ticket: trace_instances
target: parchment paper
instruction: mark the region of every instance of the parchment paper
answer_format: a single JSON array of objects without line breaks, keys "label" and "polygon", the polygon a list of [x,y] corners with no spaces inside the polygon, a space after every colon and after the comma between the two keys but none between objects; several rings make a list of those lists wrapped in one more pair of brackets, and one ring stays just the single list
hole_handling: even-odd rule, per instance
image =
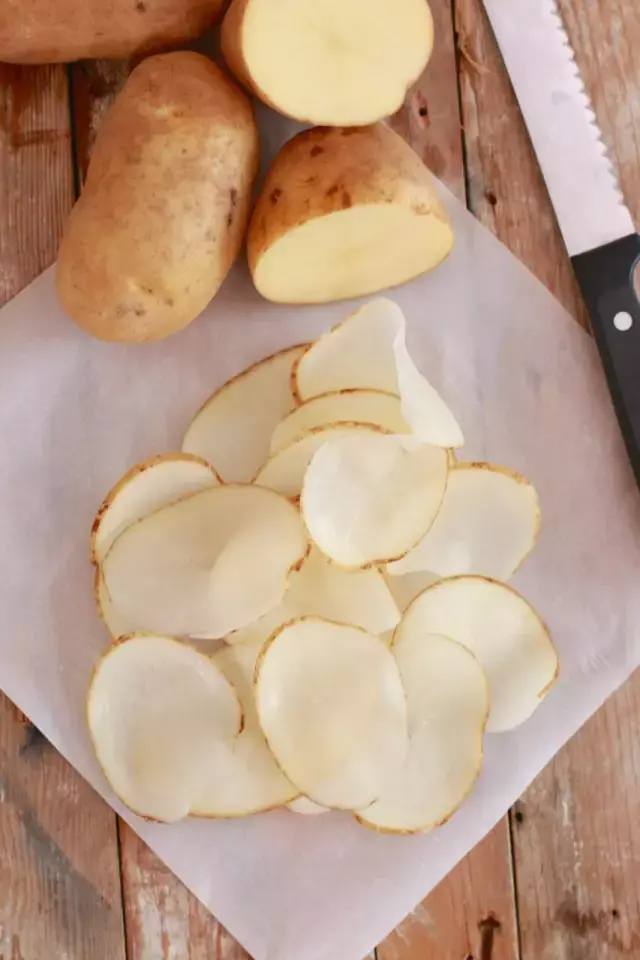
[{"label": "parchment paper", "polygon": [[567,739],[640,663],[640,499],[631,475],[593,345],[550,294],[451,197],[446,198],[458,233],[455,253],[439,270],[393,293],[409,317],[411,346],[417,361],[452,406],[469,440],[464,455],[505,463],[527,474],[538,487],[544,512],[540,545],[515,582],[547,619],[562,656],[562,679],[532,720],[513,733],[487,737],[485,767],[474,795],[444,829],[421,838],[376,836],[337,813],[310,819],[279,812],[238,822],[190,822],[170,827],[146,824],[127,813],[112,796],[92,756],[84,721],[85,690],[93,663],[109,640],[94,611],[87,536],[96,509],[111,484],[136,460],[178,446],[191,414],[219,383],[249,363],[285,345],[314,336],[347,314],[351,306],[287,309],[265,303],[254,292],[244,266],[236,269],[210,309],[184,333],[161,343],[139,347],[100,344],[77,330],[58,308],[49,271],[1,311],[0,322],[0,612],[0,684],[6,693],[258,960],[361,960],[496,822]]}]

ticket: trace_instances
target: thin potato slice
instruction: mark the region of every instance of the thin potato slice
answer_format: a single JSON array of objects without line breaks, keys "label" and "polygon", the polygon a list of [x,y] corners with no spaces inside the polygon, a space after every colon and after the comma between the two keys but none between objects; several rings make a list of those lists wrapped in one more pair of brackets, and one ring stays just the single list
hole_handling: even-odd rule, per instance
[{"label": "thin potato slice", "polygon": [[249,485],[221,485],[192,496],[157,512],[125,530],[112,547],[103,564],[103,572],[109,596],[122,617],[136,625],[137,629],[171,634],[219,638],[254,621],[280,602],[286,591],[290,572],[306,555],[307,541],[299,512],[291,502],[272,491]]},{"label": "thin potato slice", "polygon": [[120,615],[114,606],[106,588],[101,569],[99,567],[95,569],[94,593],[97,607],[100,618],[111,636],[115,640],[136,632],[132,624]]},{"label": "thin potato slice", "polygon": [[406,320],[399,306],[389,299],[379,298],[369,302],[312,344],[300,357],[295,368],[295,389],[301,401],[329,392],[350,388],[383,390],[400,396],[402,414],[414,435],[426,443],[446,447],[457,447],[463,444],[462,432],[453,415],[440,396],[413,364],[406,347]]},{"label": "thin potato slice", "polygon": [[329,441],[316,452],[306,472],[301,498],[301,508],[305,524],[313,541],[327,557],[344,567],[355,568],[391,561],[404,555],[423,537],[434,521],[445,493],[448,470],[446,449],[424,445],[412,437],[378,435],[373,433],[362,432]]},{"label": "thin potato slice", "polygon": [[489,711],[489,694],[487,680],[477,660],[461,645],[442,636],[426,635],[418,628],[403,623],[397,632],[393,647],[407,697],[410,736],[408,752],[403,769],[387,786],[379,800],[357,815],[360,822],[377,830],[396,833],[423,833],[447,821],[471,791],[481,769],[483,750],[483,735]]},{"label": "thin potato slice", "polygon": [[510,470],[484,463],[458,463],[450,470],[446,492],[441,509],[432,527],[420,543],[402,559],[388,565],[387,571],[393,575],[430,571],[442,578],[464,574],[476,574],[504,581],[509,579],[533,549],[540,525],[540,506],[536,490],[525,478]]},{"label": "thin potato slice", "polygon": [[186,644],[168,637],[145,635],[128,638],[113,645],[97,664],[90,685],[87,704],[88,723],[97,758],[113,790],[126,805],[139,815],[165,822],[174,822],[186,816],[204,784],[209,756],[214,744],[228,746],[240,732],[243,714],[236,693],[213,661]]},{"label": "thin potato slice", "polygon": [[312,398],[295,409],[276,427],[271,442],[271,452],[272,456],[306,434],[308,430],[343,422],[360,423],[378,426],[391,433],[405,434],[411,432],[402,416],[399,397],[382,391],[372,390],[344,389]]},{"label": "thin potato slice", "polygon": [[271,437],[277,425],[296,405],[291,386],[292,367],[306,348],[305,344],[285,349],[255,364],[237,375],[218,389],[203,406],[191,422],[182,445],[184,451],[196,454],[215,464],[225,482],[249,482],[268,456]]},{"label": "thin potato slice", "polygon": [[376,799],[401,768],[408,746],[406,700],[398,668],[392,652],[377,638],[359,629],[314,618],[305,618],[286,625],[268,641],[256,669],[256,701],[259,719],[270,747],[283,771],[305,796],[326,807],[351,810],[365,807]]},{"label": "thin potato slice", "polygon": [[306,797],[302,796],[286,804],[286,807],[292,812],[302,815],[319,815],[329,812],[326,808],[318,804]]},{"label": "thin potato slice", "polygon": [[556,680],[559,668],[558,655],[545,625],[530,604],[510,587],[491,579],[475,576],[462,576],[439,581],[419,595],[405,613],[399,632],[420,632],[424,635],[435,633],[455,639],[475,655],[486,674],[490,687],[491,710],[486,730],[500,732],[514,728],[530,717]]},{"label": "thin potato slice", "polygon": [[112,489],[100,507],[92,527],[91,538],[91,557],[93,562],[101,563],[116,538],[129,526],[158,509],[192,494],[220,483],[220,479],[213,467],[201,458],[190,454],[173,453],[154,457],[136,465],[127,472]]},{"label": "thin potato slice", "polygon": [[[442,578],[428,571],[421,571],[398,575],[393,575],[389,572],[385,572],[385,581],[399,610],[403,613],[407,610],[413,600],[428,587]],[[388,564],[387,571],[395,565]]]},{"label": "thin potato slice", "polygon": [[223,649],[214,655],[213,661],[238,694],[243,712],[244,720],[242,731],[235,740],[220,744],[216,743],[207,760],[206,783],[191,808],[191,814],[198,817],[217,818],[234,818],[247,816],[272,809],[287,803],[298,796],[298,791],[287,779],[276,764],[260,727],[254,703],[253,680],[256,662],[262,648],[262,642],[253,642]]}]

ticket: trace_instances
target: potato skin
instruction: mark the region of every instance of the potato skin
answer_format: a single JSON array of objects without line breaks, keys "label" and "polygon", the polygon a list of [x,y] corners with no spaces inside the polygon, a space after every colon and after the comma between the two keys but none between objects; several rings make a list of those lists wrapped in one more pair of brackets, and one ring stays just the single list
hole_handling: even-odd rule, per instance
[{"label": "potato skin", "polygon": [[247,238],[247,253],[251,273],[265,251],[285,234],[309,220],[343,210],[355,205],[393,203],[411,208],[418,214],[432,214],[448,224],[448,216],[437,195],[432,176],[418,155],[393,131],[381,122],[367,127],[316,127],[298,134],[283,147],[271,166],[252,215]]},{"label": "potato skin", "polygon": [[0,61],[19,63],[39,63],[68,62],[83,58],[118,58],[142,55],[180,45],[200,35],[217,22],[224,8],[224,0],[0,0]]},{"label": "potato skin", "polygon": [[252,184],[258,169],[258,135],[251,105],[246,97],[216,65],[197,53],[180,52],[151,57],[134,70],[98,132],[84,189],[70,216],[60,246],[57,270],[57,289],[62,306],[77,324],[100,339],[111,341],[144,341],[165,337],[189,324],[213,298],[240,252],[249,216]]}]

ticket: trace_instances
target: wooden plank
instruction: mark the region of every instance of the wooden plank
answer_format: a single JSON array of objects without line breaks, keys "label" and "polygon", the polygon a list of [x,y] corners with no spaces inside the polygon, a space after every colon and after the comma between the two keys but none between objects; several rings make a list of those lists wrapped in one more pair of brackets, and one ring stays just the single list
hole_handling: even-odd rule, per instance
[{"label": "wooden plank", "polygon": [[[124,960],[124,942],[115,817],[80,776],[61,757],[3,696],[0,700],[0,948],[0,960]],[[0,303],[9,299],[53,261],[63,221],[73,201],[67,82],[65,70],[61,67],[23,68],[0,65]]]}]

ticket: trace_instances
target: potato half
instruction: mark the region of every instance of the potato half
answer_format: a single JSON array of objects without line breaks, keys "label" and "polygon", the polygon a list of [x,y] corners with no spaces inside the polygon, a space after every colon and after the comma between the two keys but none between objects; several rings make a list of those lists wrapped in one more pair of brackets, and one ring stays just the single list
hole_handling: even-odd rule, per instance
[{"label": "potato half", "polygon": [[96,139],[85,187],[68,221],[59,252],[56,288],[63,307],[77,324],[100,339],[110,341],[145,341],[163,338],[185,327],[205,308],[222,283],[240,251],[248,219],[251,189],[258,165],[258,136],[251,105],[243,93],[211,61],[195,53],[181,52],[149,58],[134,71],[110,111]]},{"label": "potato half", "polygon": [[249,264],[256,288],[268,300],[285,303],[322,303],[358,297],[396,286],[432,269],[444,260],[453,247],[453,232],[446,213],[438,197],[433,178],[416,153],[397,134],[382,124],[358,128],[314,128],[291,139],[277,156],[267,176],[252,217],[247,240]]},{"label": "potato half", "polygon": [[232,72],[266,103],[282,113],[307,123],[334,125],[362,125],[377,121],[399,109],[409,88],[425,69],[433,47],[433,20],[426,0],[263,0],[234,0],[223,22],[222,45],[224,56]]}]

